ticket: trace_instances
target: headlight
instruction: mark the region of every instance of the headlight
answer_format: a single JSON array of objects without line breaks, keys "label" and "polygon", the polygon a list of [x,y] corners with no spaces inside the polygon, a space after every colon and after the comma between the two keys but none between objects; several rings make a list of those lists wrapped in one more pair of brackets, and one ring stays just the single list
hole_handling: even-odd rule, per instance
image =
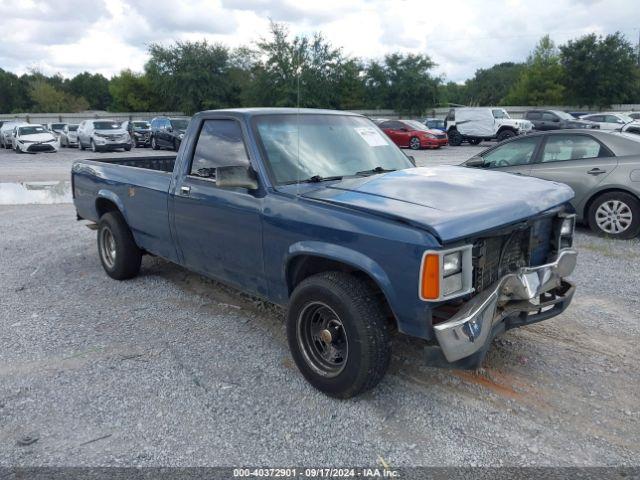
[{"label": "headlight", "polygon": [[472,291],[472,245],[466,245],[457,248],[441,251],[428,251],[424,253],[421,269],[419,296],[423,301],[440,301],[464,295]]},{"label": "headlight", "polygon": [[566,217],[562,222],[561,228],[560,232],[561,236],[566,236],[573,235],[574,227],[574,217]]},{"label": "headlight", "polygon": [[461,271],[461,251],[454,252],[444,255],[443,260],[443,276],[446,277],[453,274],[457,273]]},{"label": "headlight", "polygon": [[564,214],[560,214],[558,220],[560,224],[558,229],[556,230],[557,240],[557,244],[558,250],[565,248],[568,248],[572,246],[576,220],[576,214]]}]

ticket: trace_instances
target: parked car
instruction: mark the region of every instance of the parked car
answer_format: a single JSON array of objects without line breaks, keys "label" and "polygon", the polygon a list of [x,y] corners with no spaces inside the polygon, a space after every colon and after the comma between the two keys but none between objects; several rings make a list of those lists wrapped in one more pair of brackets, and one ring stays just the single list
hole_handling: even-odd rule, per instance
[{"label": "parked car", "polygon": [[539,131],[563,129],[588,128],[599,128],[599,125],[595,123],[576,119],[568,113],[556,110],[530,110],[525,113],[524,118],[532,122],[534,129]]},{"label": "parked car", "polygon": [[77,131],[79,148],[83,150],[90,147],[93,152],[108,150],[123,149],[126,151],[130,151],[132,147],[131,139],[127,131],[122,128],[120,123],[113,120],[99,119],[101,120],[85,120],[80,123]]},{"label": "parked car", "polygon": [[124,121],[121,127],[128,132],[132,140],[132,145],[135,147],[145,147],[150,146],[151,142],[150,140],[151,134],[151,126],[149,122],[145,121]]},{"label": "parked car", "polygon": [[610,113],[606,112],[602,113],[592,114],[581,117],[582,120],[593,122],[600,126],[598,127],[603,130],[620,130],[625,125],[634,121],[634,119],[625,114],[612,112]]},{"label": "parked car", "polygon": [[625,115],[631,118],[635,121],[640,121],[640,112],[636,111],[632,111],[628,112],[624,112]]},{"label": "parked car", "polygon": [[634,238],[640,233],[640,140],[632,134],[581,129],[539,133],[513,139],[483,152],[464,163],[469,167],[477,167],[537,177],[567,184],[575,191],[575,196],[571,202],[577,214],[578,221],[588,224],[593,231],[603,235],[619,238]]},{"label": "parked car", "polygon": [[439,130],[445,132],[446,130],[444,119],[428,118],[421,123],[424,123],[429,129],[434,130]]},{"label": "parked car", "polygon": [[47,130],[54,134],[56,137],[60,135],[63,132],[64,128],[67,124],[65,123],[47,123],[46,126]]},{"label": "parked car", "polygon": [[15,125],[13,133],[12,140],[13,149],[18,153],[57,152],[57,140],[54,134],[47,129],[43,125],[24,123]]},{"label": "parked car", "polygon": [[79,125],[77,124],[66,124],[63,129],[59,137],[59,142],[61,147],[69,147],[78,146],[78,135],[77,133]]},{"label": "parked car", "polygon": [[447,135],[438,130],[432,130],[420,122],[415,120],[389,120],[378,125],[394,143],[400,147],[407,147],[416,150],[423,148],[439,148],[447,144]]},{"label": "parked car", "polygon": [[12,138],[14,127],[19,124],[24,122],[18,121],[5,121],[3,125],[0,128],[0,144],[3,148],[7,149],[11,149],[13,144],[12,143]]},{"label": "parked car", "polygon": [[579,112],[566,112],[568,113],[573,117],[576,119],[579,119],[584,116],[589,114],[589,112],[581,112],[577,111]]},{"label": "parked car", "polygon": [[527,120],[511,119],[507,111],[502,108],[465,108],[450,109],[445,121],[446,129],[450,145],[459,146],[465,141],[477,146],[482,140],[491,140],[495,139],[500,142],[520,134],[527,133],[532,130],[533,124]]},{"label": "parked car", "polygon": [[154,150],[162,148],[169,148],[178,151],[189,122],[189,118],[179,118],[157,117],[151,120],[151,145]]},{"label": "parked car", "polygon": [[287,308],[287,336],[294,361],[309,383],[329,395],[347,399],[375,386],[385,374],[391,358],[391,334],[395,331],[432,342],[428,350],[432,364],[471,369],[479,367],[494,337],[511,328],[532,324],[560,314],[569,304],[576,288],[566,278],[574,269],[577,253],[572,247],[574,215],[567,210],[573,193],[567,185],[531,178],[450,166],[418,168],[367,118],[353,113],[302,109],[245,109],[200,112],[191,120],[178,156],[144,156],[139,158],[83,160],[73,163],[72,180],[77,217],[96,224],[98,255],[106,274],[121,281],[138,275],[143,253],[153,254]]},{"label": "parked car", "polygon": [[640,135],[640,122],[633,121],[635,122],[627,124],[626,125],[622,127],[621,131],[624,132]]}]

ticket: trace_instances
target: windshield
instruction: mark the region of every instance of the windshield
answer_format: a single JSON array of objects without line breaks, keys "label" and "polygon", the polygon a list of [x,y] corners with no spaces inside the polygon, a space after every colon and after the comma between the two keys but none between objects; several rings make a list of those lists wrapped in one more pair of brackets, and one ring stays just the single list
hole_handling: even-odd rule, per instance
[{"label": "windshield", "polygon": [[182,130],[186,130],[186,129],[188,125],[188,120],[184,119],[171,119],[170,122],[173,129]]},{"label": "windshield", "polygon": [[68,128],[69,131],[77,131],[78,127],[78,125],[69,125]]},{"label": "windshield", "polygon": [[568,113],[561,111],[551,111],[551,112],[562,119],[569,120],[575,120],[575,117],[574,117]]},{"label": "windshield", "polygon": [[35,134],[46,133],[46,129],[44,127],[40,126],[30,126],[26,127],[20,127],[18,130],[18,134],[22,136],[23,135],[30,135]]},{"label": "windshield", "polygon": [[418,121],[412,120],[407,120],[403,122],[405,123],[411,127],[412,129],[420,131],[427,131],[430,129],[425,125],[423,124]]},{"label": "windshield", "polygon": [[493,117],[496,119],[510,119],[510,117],[507,112],[503,109],[494,109],[493,111],[492,109]]},{"label": "windshield", "polygon": [[404,169],[414,167],[410,161],[370,120],[359,116],[310,114],[257,115],[253,122],[267,158],[267,163],[278,184],[294,183],[317,176],[321,178],[350,176],[379,167],[385,170]]},{"label": "windshield", "polygon": [[148,129],[150,128],[150,124],[148,122],[140,121],[134,121],[136,122],[132,122],[133,127],[136,128],[144,129]]},{"label": "windshield", "polygon": [[444,121],[442,120],[428,120],[427,119],[426,124],[429,128],[438,128],[443,129],[444,127]]},{"label": "windshield", "polygon": [[62,123],[54,123],[56,124],[52,124],[51,127],[52,130],[63,130],[66,124]]},{"label": "windshield", "polygon": [[620,119],[626,123],[629,123],[634,121],[635,120],[631,117],[627,115],[623,114],[619,114]]},{"label": "windshield", "polygon": [[96,130],[113,130],[118,129],[120,128],[120,124],[116,122],[110,121],[97,121],[93,123]]}]

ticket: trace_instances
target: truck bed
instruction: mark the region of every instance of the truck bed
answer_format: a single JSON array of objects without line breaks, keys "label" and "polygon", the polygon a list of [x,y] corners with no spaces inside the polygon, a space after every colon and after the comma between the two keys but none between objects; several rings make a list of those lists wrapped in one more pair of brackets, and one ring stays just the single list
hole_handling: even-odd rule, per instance
[{"label": "truck bed", "polygon": [[112,157],[91,159],[92,162],[107,163],[115,165],[119,165],[167,172],[171,173],[173,171],[176,159],[176,155],[164,155],[162,156],[132,157]]}]

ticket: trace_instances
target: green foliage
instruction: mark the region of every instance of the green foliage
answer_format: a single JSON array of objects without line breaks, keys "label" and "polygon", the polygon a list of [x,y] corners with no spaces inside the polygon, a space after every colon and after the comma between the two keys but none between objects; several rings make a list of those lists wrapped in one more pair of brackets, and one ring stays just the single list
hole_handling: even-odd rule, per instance
[{"label": "green foliage", "polygon": [[29,109],[31,105],[28,93],[28,84],[13,73],[0,69],[0,113],[10,113],[14,112],[25,111]]},{"label": "green foliage", "polygon": [[465,87],[461,97],[457,103],[472,105],[501,105],[503,101],[511,89],[520,77],[525,69],[525,64],[509,62],[505,62],[493,66],[487,69],[481,69],[477,70],[473,78],[466,81],[464,87]]},{"label": "green foliage", "polygon": [[533,106],[552,105],[561,105],[564,101],[564,88],[562,84],[563,72],[558,51],[554,43],[548,35],[542,38],[528,59],[525,67],[517,81],[504,100],[505,105],[529,105]]},{"label": "green foliage", "polygon": [[71,79],[64,82],[64,90],[73,95],[85,98],[89,104],[89,108],[95,110],[106,110],[110,105],[112,100],[109,90],[109,80],[100,74],[92,74],[88,72],[84,72],[77,75]]},{"label": "green foliage", "polygon": [[618,32],[604,37],[593,34],[586,35],[576,40],[571,40],[565,45],[560,47],[561,55],[561,62],[564,69],[564,75],[562,81],[567,93],[568,101],[573,104],[603,107],[618,103],[636,103],[640,101],[640,92],[638,86],[640,71],[636,63],[636,57],[633,46]]},{"label": "green foliage", "polygon": [[109,84],[109,91],[112,101],[110,108],[113,111],[148,111],[152,110],[154,106],[152,102],[153,97],[148,78],[144,75],[134,73],[129,70],[124,70],[118,75],[113,77]]},{"label": "green foliage", "polygon": [[40,79],[36,79],[30,84],[29,94],[35,111],[47,113],[64,112],[79,112],[88,108],[88,102],[82,97],[77,97],[58,89],[46,80]]}]

